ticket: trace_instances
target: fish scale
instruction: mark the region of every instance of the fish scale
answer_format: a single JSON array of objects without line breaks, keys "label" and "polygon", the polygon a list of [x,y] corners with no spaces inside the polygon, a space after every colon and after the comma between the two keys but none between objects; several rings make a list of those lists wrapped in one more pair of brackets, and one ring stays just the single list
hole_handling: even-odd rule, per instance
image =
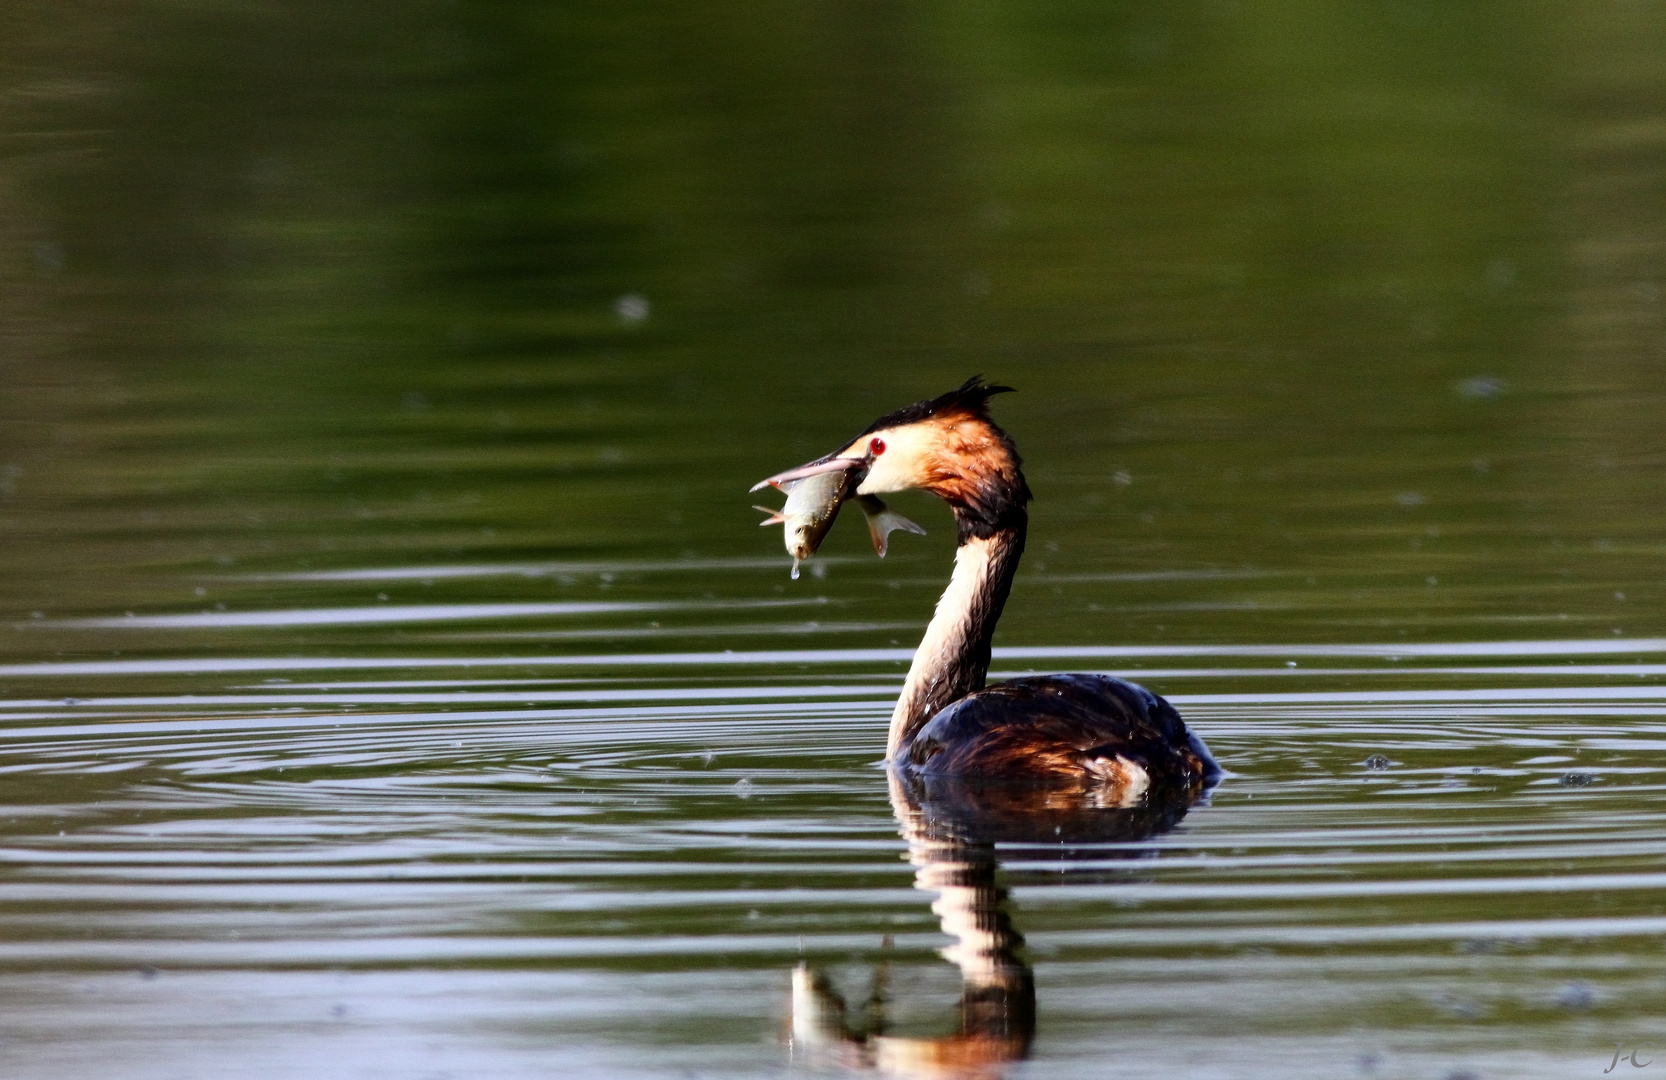
[{"label": "fish scale", "polygon": [[[778,511],[761,505],[754,508],[771,515],[761,525],[783,524],[785,549],[794,559],[791,575],[796,580],[800,573],[800,564],[814,554],[831,528],[844,502],[850,499],[866,474],[866,468],[851,468],[838,471],[819,473],[799,479],[768,483],[787,495],[787,503]],[[889,509],[884,502],[875,496],[863,495],[857,501],[865,516],[875,551],[882,558],[887,554],[889,533],[899,530],[925,535],[925,529],[907,518]]]}]

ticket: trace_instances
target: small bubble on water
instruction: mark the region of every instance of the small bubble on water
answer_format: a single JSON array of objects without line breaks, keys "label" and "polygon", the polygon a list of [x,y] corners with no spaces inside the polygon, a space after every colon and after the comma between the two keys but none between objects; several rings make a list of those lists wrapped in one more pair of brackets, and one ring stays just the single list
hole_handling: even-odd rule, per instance
[{"label": "small bubble on water", "polygon": [[1373,754],[1365,759],[1363,763],[1364,767],[1370,771],[1384,771],[1390,768],[1392,762],[1386,755],[1378,754]]},{"label": "small bubble on water", "polygon": [[618,318],[627,325],[640,324],[648,318],[651,312],[649,301],[641,294],[629,293],[619,297],[614,304],[614,311]]},{"label": "small bubble on water", "polygon": [[33,247],[33,255],[36,266],[41,270],[51,272],[61,271],[64,267],[66,262],[65,250],[62,244],[55,241],[38,241]]},{"label": "small bubble on water", "polygon": [[1559,988],[1555,996],[1555,1003],[1558,1007],[1568,1009],[1582,1009],[1591,1007],[1596,1001],[1596,994],[1589,984],[1580,980],[1575,980]]},{"label": "small bubble on water", "polygon": [[742,799],[746,799],[750,797],[752,793],[753,785],[750,778],[743,777],[732,786],[736,796]]},{"label": "small bubble on water", "polygon": [[1488,399],[1496,397],[1507,388],[1503,380],[1490,376],[1482,375],[1462,380],[1456,385],[1460,395],[1476,399]]},{"label": "small bubble on water", "polygon": [[[1442,994],[1433,999],[1434,1006],[1444,1012],[1467,1019],[1475,1019],[1485,1014],[1485,1009],[1479,1002],[1453,994]],[[1472,1073],[1453,1073],[1447,1075],[1446,1080],[1457,1080],[1458,1076],[1474,1078]]]},{"label": "small bubble on water", "polygon": [[1566,787],[1582,787],[1590,785],[1594,781],[1594,777],[1588,773],[1576,771],[1571,771],[1562,775],[1559,781],[1560,785]]}]

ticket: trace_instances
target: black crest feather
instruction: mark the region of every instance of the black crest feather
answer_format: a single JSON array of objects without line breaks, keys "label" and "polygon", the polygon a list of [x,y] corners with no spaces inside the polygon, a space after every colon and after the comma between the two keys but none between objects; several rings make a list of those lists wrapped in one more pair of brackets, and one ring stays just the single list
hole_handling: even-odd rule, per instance
[{"label": "black crest feather", "polygon": [[[881,417],[856,438],[878,431],[924,421],[938,415],[969,414],[986,421],[990,432],[1000,440],[1011,463],[1011,474],[1004,483],[984,485],[963,501],[951,499],[961,544],[973,537],[986,538],[1001,529],[1022,528],[1026,516],[1024,507],[1033,498],[1021,471],[1021,460],[1009,435],[988,417],[987,400],[994,395],[1014,391],[1010,386],[985,384],[981,375],[974,375],[959,387],[935,398],[910,404]],[[1021,531],[1016,550],[1022,551]]]},{"label": "black crest feather", "polygon": [[998,394],[1016,391],[1010,386],[985,384],[981,375],[974,375],[957,388],[935,398],[912,403],[881,417],[862,432],[857,437],[887,428],[919,422],[940,414],[952,412],[969,412],[986,419],[988,398]]}]

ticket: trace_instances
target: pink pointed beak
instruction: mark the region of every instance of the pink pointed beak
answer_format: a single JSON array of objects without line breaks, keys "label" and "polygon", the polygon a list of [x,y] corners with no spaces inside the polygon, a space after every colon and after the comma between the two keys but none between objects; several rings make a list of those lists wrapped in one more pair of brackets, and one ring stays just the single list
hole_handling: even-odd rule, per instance
[{"label": "pink pointed beak", "polygon": [[777,474],[757,483],[749,491],[756,492],[765,487],[775,487],[780,489],[783,484],[819,474],[864,466],[868,463],[866,459],[841,457],[831,455]]}]

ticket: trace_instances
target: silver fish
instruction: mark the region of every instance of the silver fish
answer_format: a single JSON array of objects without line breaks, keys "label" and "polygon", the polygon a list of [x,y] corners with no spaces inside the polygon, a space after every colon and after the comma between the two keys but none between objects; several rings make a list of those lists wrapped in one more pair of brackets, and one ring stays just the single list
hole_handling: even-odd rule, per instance
[{"label": "silver fish", "polygon": [[845,469],[771,484],[787,494],[787,502],[780,511],[760,506],[754,508],[772,515],[760,525],[784,524],[785,548],[794,560],[791,577],[798,579],[800,564],[817,550],[835,520],[842,505],[854,492],[866,471],[861,469]]},{"label": "silver fish", "polygon": [[[760,506],[754,508],[771,515],[761,525],[784,524],[784,545],[794,560],[791,576],[798,579],[800,564],[816,551],[831,528],[843,503],[851,498],[865,474],[865,469],[854,468],[814,474],[800,479],[768,483],[787,494],[787,504],[779,511]],[[889,533],[899,530],[925,535],[924,529],[905,517],[890,510],[876,496],[858,496],[857,500],[866,518],[873,547],[881,558],[887,553]]]}]

